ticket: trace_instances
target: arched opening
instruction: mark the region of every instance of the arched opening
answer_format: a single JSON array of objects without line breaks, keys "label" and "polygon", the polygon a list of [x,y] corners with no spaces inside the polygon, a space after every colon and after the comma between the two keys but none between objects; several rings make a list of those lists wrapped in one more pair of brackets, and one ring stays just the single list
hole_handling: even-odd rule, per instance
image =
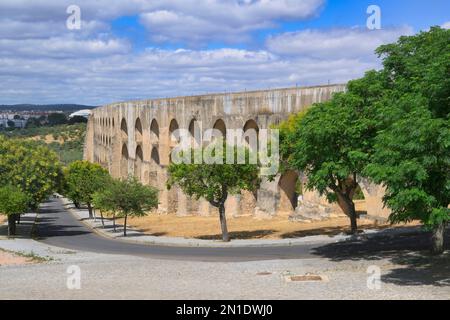
[{"label": "arched opening", "polygon": [[223,120],[221,119],[220,119],[216,121],[213,127],[215,129],[220,131],[223,137],[227,136],[226,135],[226,126]]},{"label": "arched opening", "polygon": [[152,144],[157,144],[159,141],[159,126],[157,121],[155,120],[157,119],[153,119],[151,123],[150,130],[150,140]]},{"label": "arched opening", "polygon": [[292,213],[297,208],[298,204],[298,198],[302,191],[302,185],[297,172],[290,170],[282,175],[279,180],[278,184],[280,195],[280,200],[278,210],[281,213]]},{"label": "arched opening", "polygon": [[127,178],[128,176],[128,162],[129,156],[128,149],[126,144],[123,144],[122,149],[121,157],[120,170],[120,174],[122,178]]},{"label": "arched opening", "polygon": [[126,135],[127,137],[128,133],[128,130],[127,123],[125,119],[122,119],[121,124],[121,130],[122,134]]},{"label": "arched opening", "polygon": [[136,149],[135,163],[134,174],[136,178],[140,181],[141,181],[142,171],[143,155],[143,151],[140,145],[138,145]]},{"label": "arched opening", "polygon": [[248,147],[253,150],[257,150],[258,148],[258,142],[259,128],[255,120],[251,119],[246,122],[243,129],[244,133],[244,140]]},{"label": "arched opening", "polygon": [[216,121],[213,127],[213,129],[218,130],[221,134],[222,138],[225,139],[226,137],[226,126],[223,120],[221,119],[220,119]]},{"label": "arched opening", "polygon": [[142,125],[140,118],[137,118],[136,122],[135,123],[135,139],[137,142],[141,142],[142,140],[142,136],[143,132]]},{"label": "arched opening", "polygon": [[196,148],[200,146],[201,144],[201,129],[199,123],[196,119],[192,119],[189,125],[189,131],[191,138],[191,146],[192,148]]},{"label": "arched opening", "polygon": [[174,119],[172,120],[171,120],[169,128],[169,143],[171,148],[175,147],[176,145],[180,140],[179,132],[176,132],[179,130],[179,126],[177,121]]},{"label": "arched opening", "polygon": [[358,215],[365,214],[367,214],[367,209],[366,198],[362,189],[360,185],[358,184],[352,199],[355,205],[355,209]]},{"label": "arched opening", "polygon": [[151,153],[151,161],[149,177],[150,183],[152,186],[157,187],[158,183],[158,174],[160,162],[159,151],[157,147],[153,147]]}]

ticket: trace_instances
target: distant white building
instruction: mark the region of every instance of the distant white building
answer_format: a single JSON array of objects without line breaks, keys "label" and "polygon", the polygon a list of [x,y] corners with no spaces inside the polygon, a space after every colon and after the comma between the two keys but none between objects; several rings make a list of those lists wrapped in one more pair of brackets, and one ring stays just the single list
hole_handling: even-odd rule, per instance
[{"label": "distant white building", "polygon": [[84,109],[86,110],[80,110],[73,113],[69,115],[69,119],[75,117],[75,116],[79,116],[87,118],[91,115],[92,111],[88,109]]}]

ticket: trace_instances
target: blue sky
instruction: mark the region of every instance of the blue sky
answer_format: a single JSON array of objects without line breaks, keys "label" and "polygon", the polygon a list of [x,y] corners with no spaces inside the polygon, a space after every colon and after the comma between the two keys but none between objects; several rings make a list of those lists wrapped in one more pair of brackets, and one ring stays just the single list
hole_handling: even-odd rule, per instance
[{"label": "blue sky", "polygon": [[[366,1],[362,0],[115,0],[54,0],[25,1],[3,0],[0,5],[0,103],[80,103],[100,105],[116,101],[228,91],[343,82],[362,76],[365,71],[380,67],[380,62],[372,51],[381,44],[396,41],[400,35],[410,35],[435,25],[450,27],[449,0],[389,0]],[[368,30],[366,26],[368,5],[378,5],[381,10],[381,30]],[[81,13],[81,29],[69,30],[66,24],[69,15],[66,11],[70,4],[78,5]]]}]

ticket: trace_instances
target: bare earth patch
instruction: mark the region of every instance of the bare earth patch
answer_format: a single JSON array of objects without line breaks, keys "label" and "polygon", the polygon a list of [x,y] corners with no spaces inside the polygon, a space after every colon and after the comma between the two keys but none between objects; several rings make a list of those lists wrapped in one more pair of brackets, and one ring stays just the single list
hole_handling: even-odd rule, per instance
[{"label": "bare earth patch", "polygon": [[[252,217],[247,216],[228,219],[228,229],[232,238],[237,239],[281,239],[302,237],[316,235],[327,235],[332,236],[349,231],[349,219],[345,217],[309,223],[293,222],[289,221],[287,216],[278,216],[271,219],[256,219]],[[218,216],[203,217],[205,216],[195,216],[179,217],[175,215],[162,215],[152,214],[146,217],[129,219],[128,225],[149,235],[158,236],[178,237],[204,239],[221,239],[221,234]],[[369,229],[384,229],[392,226],[388,224],[377,224],[370,220],[362,219],[358,221],[360,228]],[[123,220],[119,220],[118,223],[123,223]],[[404,226],[404,224],[398,226]]]},{"label": "bare earth patch", "polygon": [[0,266],[11,265],[17,265],[30,264],[35,262],[33,258],[28,257],[19,255],[9,252],[1,250],[0,251]]}]

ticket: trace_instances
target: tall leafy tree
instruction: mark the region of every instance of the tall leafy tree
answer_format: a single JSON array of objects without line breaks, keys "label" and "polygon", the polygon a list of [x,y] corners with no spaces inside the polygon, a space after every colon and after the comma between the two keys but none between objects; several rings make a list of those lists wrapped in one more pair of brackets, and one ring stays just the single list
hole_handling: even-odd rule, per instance
[{"label": "tall leafy tree", "polygon": [[[229,194],[239,194],[241,190],[254,191],[258,188],[259,180],[259,168],[257,164],[250,164],[248,160],[250,158],[248,150],[243,150],[246,160],[244,164],[239,164],[235,163],[227,164],[226,148],[233,148],[234,159],[236,160],[239,151],[237,147],[225,146],[223,149],[213,147],[212,155],[221,159],[221,163],[208,164],[203,160],[200,164],[190,163],[170,164],[168,170],[169,174],[168,187],[170,188],[174,185],[178,185],[188,195],[197,199],[204,198],[213,206],[219,209],[219,215],[223,241],[230,241],[227,227],[225,207],[225,203]],[[207,153],[204,148],[203,154]],[[214,148],[217,153],[214,152]]]},{"label": "tall leafy tree", "polygon": [[68,166],[65,171],[65,193],[70,200],[79,203],[85,203],[88,207],[89,213],[89,217],[93,218],[92,206],[93,196],[95,192],[105,189],[108,183],[110,183],[110,177],[108,171],[98,164],[91,163],[87,161],[75,161]]},{"label": "tall leafy tree", "polygon": [[158,206],[158,191],[153,187],[142,185],[135,177],[130,177],[125,180],[112,180],[104,190],[95,194],[94,201],[99,207],[101,209],[113,212],[116,216],[124,218],[124,236],[127,236],[127,220],[129,216],[136,217],[146,216],[150,211]]},{"label": "tall leafy tree", "polygon": [[396,222],[420,219],[428,229],[432,230],[432,252],[436,254],[442,253],[444,249],[444,232],[450,218],[450,146],[450,30],[433,27],[427,32],[422,32],[414,36],[400,38],[399,42],[379,47],[376,52],[383,58],[383,67],[382,73],[385,80],[386,93],[378,104],[378,114],[384,118],[385,127],[377,137],[375,151],[366,172],[374,181],[385,185],[387,190],[385,202],[392,210],[391,221]]},{"label": "tall leafy tree", "polygon": [[62,168],[60,163],[56,154],[48,148],[31,141],[25,141],[0,137],[0,186],[11,185],[17,187],[29,196],[30,207],[35,210],[39,205],[45,199],[60,188],[62,181]]},{"label": "tall leafy tree", "polygon": [[19,215],[26,212],[28,208],[29,204],[29,196],[18,188],[10,185],[0,187],[0,214],[7,215],[8,217],[8,236],[12,236],[16,235],[16,221]]},{"label": "tall leafy tree", "polygon": [[282,156],[288,163],[290,167],[303,172],[308,178],[306,188],[316,190],[327,197],[330,202],[337,202],[345,214],[350,218],[352,234],[357,233],[357,217],[353,197],[358,187],[357,181],[364,169],[372,149],[374,137],[376,133],[376,122],[373,118],[373,109],[365,107],[365,99],[359,95],[351,92],[352,87],[360,84],[356,82],[350,85],[350,92],[337,94],[328,102],[317,104],[304,115],[296,119],[292,125],[282,128],[281,136],[283,139],[281,148]]}]

